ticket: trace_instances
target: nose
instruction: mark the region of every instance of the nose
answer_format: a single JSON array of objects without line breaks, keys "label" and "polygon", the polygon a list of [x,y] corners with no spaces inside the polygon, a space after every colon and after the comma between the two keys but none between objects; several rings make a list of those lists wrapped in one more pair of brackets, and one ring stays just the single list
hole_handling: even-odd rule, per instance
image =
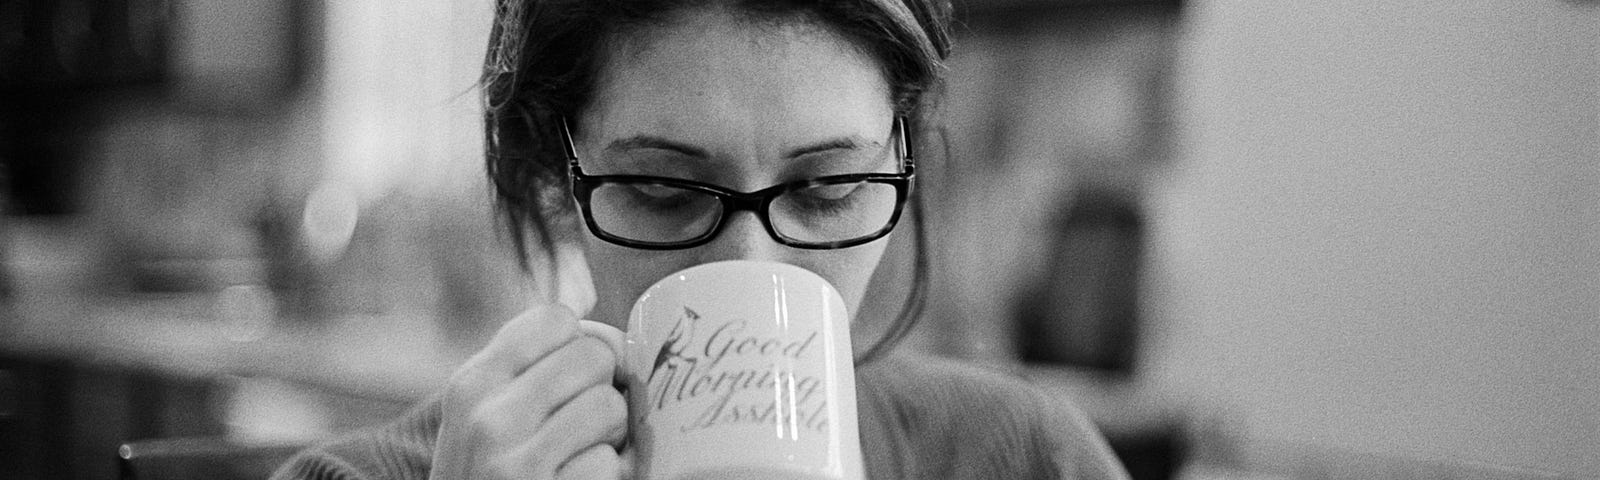
[{"label": "nose", "polygon": [[702,252],[701,261],[705,263],[727,260],[748,260],[783,261],[784,250],[788,248],[776,242],[768,233],[754,212],[744,211],[733,214],[716,238],[701,248]]}]

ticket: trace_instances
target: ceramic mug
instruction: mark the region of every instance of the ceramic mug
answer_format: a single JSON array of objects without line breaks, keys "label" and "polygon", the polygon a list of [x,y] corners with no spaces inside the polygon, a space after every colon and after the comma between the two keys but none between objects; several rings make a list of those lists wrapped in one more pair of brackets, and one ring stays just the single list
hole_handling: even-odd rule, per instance
[{"label": "ceramic mug", "polygon": [[836,289],[814,272],[783,263],[738,260],[704,264],[674,273],[652,285],[634,304],[625,336],[623,362],[628,391],[635,473],[646,479],[775,478],[858,480],[865,478],[859,444],[847,306]]}]

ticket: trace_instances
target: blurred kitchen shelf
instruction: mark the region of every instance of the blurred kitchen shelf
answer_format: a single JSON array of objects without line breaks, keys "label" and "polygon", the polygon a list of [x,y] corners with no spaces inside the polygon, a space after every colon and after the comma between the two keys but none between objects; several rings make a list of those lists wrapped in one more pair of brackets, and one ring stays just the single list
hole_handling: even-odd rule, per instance
[{"label": "blurred kitchen shelf", "polygon": [[371,398],[414,401],[437,389],[471,350],[448,346],[431,333],[433,319],[401,314],[334,318],[317,323],[272,321],[272,325],[292,325],[261,329],[218,319],[216,293],[187,293],[122,297],[24,296],[11,306],[11,316],[0,323],[0,352],[15,356],[68,359],[72,361],[154,371],[184,377],[268,377],[313,386],[320,389]]}]

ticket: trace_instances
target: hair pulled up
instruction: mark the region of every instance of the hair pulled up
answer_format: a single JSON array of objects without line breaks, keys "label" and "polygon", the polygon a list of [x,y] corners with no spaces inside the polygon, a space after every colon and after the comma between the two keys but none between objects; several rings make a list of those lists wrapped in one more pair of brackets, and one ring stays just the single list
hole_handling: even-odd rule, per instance
[{"label": "hair pulled up", "polygon": [[[600,61],[609,38],[632,27],[663,22],[673,13],[692,8],[718,7],[768,20],[803,19],[833,30],[869,53],[879,63],[888,82],[897,114],[910,118],[913,130],[928,125],[931,99],[942,83],[944,59],[949,55],[951,8],[946,0],[498,0],[480,84],[483,96],[487,175],[495,191],[498,214],[525,269],[533,249],[553,261],[554,244],[576,231],[575,213],[566,176],[566,159],[557,129],[562,118],[577,119],[592,99]],[[912,294],[889,333],[863,356],[869,358],[904,335],[919,314],[925,282],[926,256],[922,232],[917,232]],[[914,195],[911,208],[917,230],[922,223],[920,195]],[[913,137],[920,142],[931,136],[918,134]]]}]

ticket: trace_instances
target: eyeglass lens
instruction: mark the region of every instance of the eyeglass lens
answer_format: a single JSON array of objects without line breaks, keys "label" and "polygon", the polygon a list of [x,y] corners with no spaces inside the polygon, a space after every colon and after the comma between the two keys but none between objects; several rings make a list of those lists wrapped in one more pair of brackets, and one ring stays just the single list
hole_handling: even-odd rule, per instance
[{"label": "eyeglass lens", "polygon": [[890,184],[870,182],[852,182],[848,183],[817,185],[790,191],[774,199],[768,213],[774,229],[781,235],[801,242],[814,243],[845,241],[873,234],[887,225],[893,216],[897,201],[896,188]]},{"label": "eyeglass lens", "polygon": [[[689,241],[711,233],[724,215],[724,205],[718,197],[707,192],[670,184],[642,182],[606,182],[593,190],[590,200],[591,213],[598,229],[615,236],[634,241],[652,243],[668,243]],[[766,213],[773,228],[781,236],[801,243],[823,243],[845,241],[873,235],[888,225],[893,218],[898,201],[896,187],[890,184],[866,181],[824,183],[787,191],[773,199]]]}]

